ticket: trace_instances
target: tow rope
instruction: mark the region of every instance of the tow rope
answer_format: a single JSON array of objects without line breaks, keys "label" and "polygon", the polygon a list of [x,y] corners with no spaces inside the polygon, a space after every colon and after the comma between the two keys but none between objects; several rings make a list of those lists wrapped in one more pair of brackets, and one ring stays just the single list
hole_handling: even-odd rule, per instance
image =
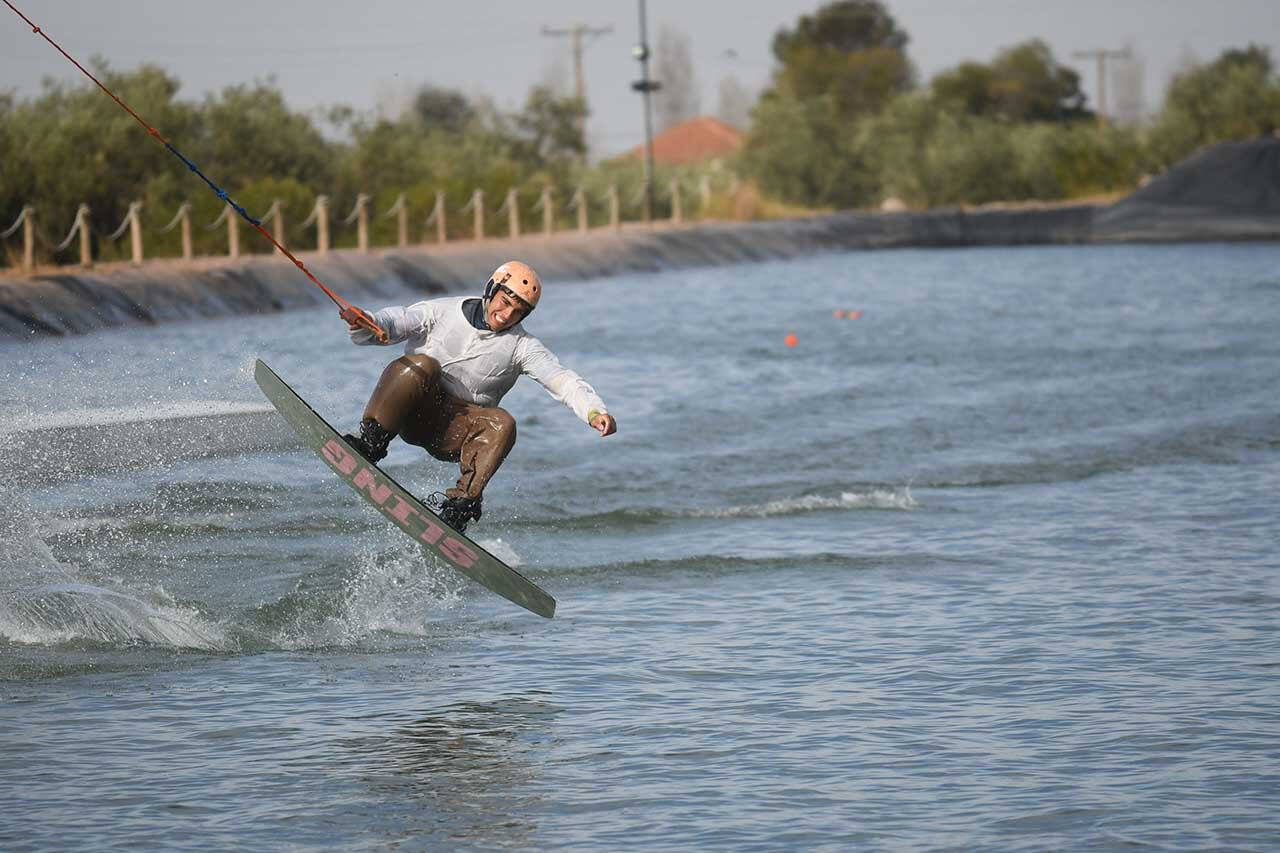
[{"label": "tow rope", "polygon": [[312,282],[322,290],[340,309],[340,316],[357,327],[365,329],[372,333],[379,342],[388,343],[389,336],[367,313],[352,305],[317,278],[302,262],[271,235],[262,225],[260,220],[254,218],[223,189],[215,183],[154,128],[147,123],[130,107],[91,73],[8,0],[2,1],[29,26],[34,34],[39,35],[111,98],[152,136],[178,158],[192,172],[202,179],[217,196],[234,210],[292,262]]}]

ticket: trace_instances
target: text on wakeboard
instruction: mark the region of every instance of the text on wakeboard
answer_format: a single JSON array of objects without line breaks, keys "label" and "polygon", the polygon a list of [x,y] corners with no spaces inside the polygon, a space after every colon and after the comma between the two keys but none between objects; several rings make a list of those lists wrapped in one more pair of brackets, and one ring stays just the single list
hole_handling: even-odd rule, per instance
[{"label": "text on wakeboard", "polygon": [[469,568],[476,563],[477,553],[465,543],[450,535],[448,530],[433,519],[423,514],[394,494],[392,487],[342,442],[331,439],[322,447],[322,455],[326,462],[354,488],[365,495],[385,515],[411,536],[431,546],[437,554],[460,568]]}]

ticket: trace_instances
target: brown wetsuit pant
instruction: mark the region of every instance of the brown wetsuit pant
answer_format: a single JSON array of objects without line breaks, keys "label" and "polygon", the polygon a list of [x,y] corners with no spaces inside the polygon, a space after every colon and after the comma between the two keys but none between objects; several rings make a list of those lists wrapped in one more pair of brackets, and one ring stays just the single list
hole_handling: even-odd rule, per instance
[{"label": "brown wetsuit pant", "polygon": [[456,486],[445,491],[449,497],[480,498],[484,488],[513,447],[516,439],[516,423],[510,414],[498,407],[486,407],[460,400],[446,393],[440,384],[441,365],[429,355],[404,355],[385,368],[364,411],[364,418],[373,418],[392,435],[398,435],[407,443],[422,447],[439,460],[460,463],[461,473]]}]

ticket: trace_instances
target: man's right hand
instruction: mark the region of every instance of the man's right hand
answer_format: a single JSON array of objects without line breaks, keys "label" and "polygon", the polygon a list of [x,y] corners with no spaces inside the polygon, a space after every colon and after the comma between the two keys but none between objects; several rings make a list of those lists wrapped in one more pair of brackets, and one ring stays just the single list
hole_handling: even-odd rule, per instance
[{"label": "man's right hand", "polygon": [[368,313],[353,305],[349,306],[339,311],[340,318],[347,322],[350,331],[355,331],[364,328],[369,328],[373,323],[372,317]]},{"label": "man's right hand", "polygon": [[346,321],[350,332],[355,332],[363,329],[371,333],[379,344],[389,344],[389,336],[374,320],[372,315],[353,305],[348,305],[339,311],[340,318]]}]

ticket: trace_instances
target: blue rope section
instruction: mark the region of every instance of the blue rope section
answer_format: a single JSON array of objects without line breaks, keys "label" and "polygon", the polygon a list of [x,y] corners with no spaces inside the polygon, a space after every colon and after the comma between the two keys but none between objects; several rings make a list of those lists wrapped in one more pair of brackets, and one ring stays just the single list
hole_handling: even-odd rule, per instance
[{"label": "blue rope section", "polygon": [[219,198],[228,204],[243,218],[254,226],[261,227],[261,221],[251,216],[246,209],[233,200],[227,192],[215,183],[200,170],[197,165],[182,154],[173,144],[166,141],[165,146],[186,165],[188,169],[197,175],[212,189]]}]

